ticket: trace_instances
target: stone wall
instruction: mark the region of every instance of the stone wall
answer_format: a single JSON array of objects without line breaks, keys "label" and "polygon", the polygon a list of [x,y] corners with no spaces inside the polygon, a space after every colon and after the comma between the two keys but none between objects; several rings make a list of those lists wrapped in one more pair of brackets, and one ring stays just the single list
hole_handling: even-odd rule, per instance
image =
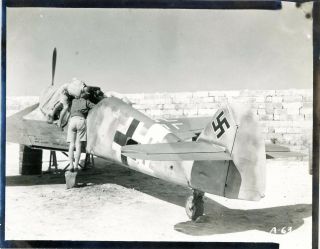
[{"label": "stone wall", "polygon": [[154,118],[161,117],[169,118],[183,116],[187,117],[196,116],[212,116],[221,105],[227,102],[241,102],[249,104],[258,116],[263,128],[265,139],[289,146],[293,150],[303,152],[308,154],[308,149],[311,142],[312,134],[312,89],[291,89],[289,90],[257,90],[221,91],[184,92],[176,93],[129,94],[125,95],[133,102],[135,108]]},{"label": "stone wall", "polygon": [[[154,118],[162,117],[169,118],[179,117],[183,116],[187,117],[202,116],[212,116],[215,112],[223,103],[230,102],[241,102],[249,104],[258,116],[263,128],[264,135],[266,140],[272,140],[278,143],[286,145],[297,151],[308,153],[308,148],[311,142],[312,132],[312,89],[292,89],[288,90],[264,90],[214,91],[184,92],[174,93],[148,93],[128,94],[126,95],[133,104],[135,108]],[[38,101],[38,97],[7,97],[7,116],[19,110]]]}]

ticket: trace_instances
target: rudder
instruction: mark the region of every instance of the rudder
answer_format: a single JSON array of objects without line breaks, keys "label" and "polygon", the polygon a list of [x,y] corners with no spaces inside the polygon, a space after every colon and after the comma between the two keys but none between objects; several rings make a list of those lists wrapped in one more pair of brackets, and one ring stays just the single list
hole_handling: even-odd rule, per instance
[{"label": "rudder", "polygon": [[[221,194],[211,190],[211,193],[219,194],[229,198],[235,198],[249,200],[259,200],[264,196],[265,188],[265,166],[266,162],[265,155],[265,145],[261,130],[257,118],[250,108],[240,104],[230,104],[223,107],[216,112],[212,120],[205,128],[199,136],[197,140],[207,142],[224,146],[231,155],[232,160],[220,166],[219,176],[212,175],[213,186],[218,181],[223,191]],[[216,162],[208,162],[215,168]],[[196,161],[194,166],[198,166]],[[224,178],[223,180],[217,178]]]}]

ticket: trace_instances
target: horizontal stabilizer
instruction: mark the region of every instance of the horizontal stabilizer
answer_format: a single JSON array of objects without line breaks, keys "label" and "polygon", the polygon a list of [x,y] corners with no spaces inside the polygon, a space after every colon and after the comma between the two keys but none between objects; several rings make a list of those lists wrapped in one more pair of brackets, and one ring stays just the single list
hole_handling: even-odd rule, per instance
[{"label": "horizontal stabilizer", "polygon": [[293,152],[287,147],[269,143],[270,144],[266,144],[266,151],[267,157],[268,159],[275,158],[282,158],[295,157],[299,157],[306,156],[305,154],[297,152]]},{"label": "horizontal stabilizer", "polygon": [[266,151],[267,152],[288,152],[291,150],[287,147],[278,145],[276,144],[268,143],[265,145]]},{"label": "horizontal stabilizer", "polygon": [[286,152],[267,152],[267,157],[268,159],[275,158],[280,158],[297,157],[301,157],[306,156],[305,154],[298,152],[293,152],[290,151]]},{"label": "horizontal stabilizer", "polygon": [[231,157],[224,147],[204,142],[178,142],[176,143],[169,143],[149,144],[145,144],[129,145],[122,147],[122,154],[135,159],[139,159],[157,161],[199,160],[231,160]]}]

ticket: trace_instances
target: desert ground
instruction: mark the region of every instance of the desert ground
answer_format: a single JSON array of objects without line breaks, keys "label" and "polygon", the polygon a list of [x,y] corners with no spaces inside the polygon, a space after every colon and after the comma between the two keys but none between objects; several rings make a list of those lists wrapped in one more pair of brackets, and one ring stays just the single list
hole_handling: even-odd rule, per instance
[{"label": "desert ground", "polygon": [[[205,215],[195,222],[189,221],[184,209],[185,198],[190,194],[190,190],[128,169],[100,159],[96,158],[94,167],[78,173],[78,187],[67,190],[62,172],[32,176],[20,176],[18,171],[19,167],[19,145],[7,143],[6,164],[5,235],[5,240],[62,240],[135,241],[188,241],[273,242],[280,243],[280,249],[291,248],[311,248],[312,176],[308,174],[308,163],[304,161],[296,161],[267,160],[267,184],[266,197],[258,202],[233,200],[206,194],[205,199]],[[46,150],[43,157],[43,171],[47,170],[48,166],[49,155]],[[65,156],[58,156],[59,168],[64,168],[67,162]]]}]

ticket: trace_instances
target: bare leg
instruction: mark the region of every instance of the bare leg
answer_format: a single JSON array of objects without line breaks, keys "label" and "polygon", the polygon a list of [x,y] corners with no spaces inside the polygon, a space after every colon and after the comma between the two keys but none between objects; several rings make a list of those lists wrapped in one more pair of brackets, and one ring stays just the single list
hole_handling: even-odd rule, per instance
[{"label": "bare leg", "polygon": [[78,170],[78,167],[81,154],[81,143],[82,143],[78,138],[76,142],[76,146],[75,161],[75,169]]},{"label": "bare leg", "polygon": [[72,133],[71,142],[70,140],[69,149],[69,155],[68,153],[69,157],[70,165],[70,170],[72,170],[73,172],[74,168],[74,162],[73,164],[74,158],[74,151],[75,147],[76,133]]},{"label": "bare leg", "polygon": [[74,149],[75,147],[73,143],[70,143],[69,146],[69,156],[70,170],[73,171],[74,167],[73,160],[74,162]]}]

